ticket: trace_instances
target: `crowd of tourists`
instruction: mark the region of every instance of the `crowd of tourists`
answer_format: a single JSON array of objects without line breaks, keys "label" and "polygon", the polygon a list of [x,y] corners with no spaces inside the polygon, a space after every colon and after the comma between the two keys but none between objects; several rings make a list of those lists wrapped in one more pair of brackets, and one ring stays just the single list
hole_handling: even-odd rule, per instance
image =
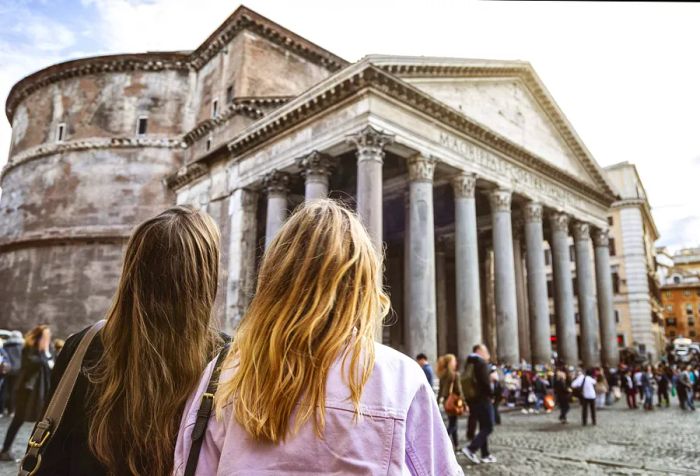
[{"label": "crowd of tourists", "polygon": [[[686,365],[670,365],[664,362],[655,365],[633,366],[622,364],[615,368],[606,369],[602,368],[578,369],[561,365],[552,367],[523,365],[519,367],[489,365],[489,355],[485,346],[477,345],[465,361],[463,374],[458,371],[458,358],[453,354],[445,354],[438,359],[436,372],[440,383],[437,397],[446,415],[446,428],[454,450],[458,451],[458,418],[463,415],[468,417],[466,438],[469,443],[460,451],[475,464],[496,462],[496,458],[488,452],[487,437],[501,421],[499,407],[518,409],[524,414],[559,411],[558,418],[562,424],[567,424],[572,401],[578,401],[581,406],[582,426],[597,424],[597,410],[610,406],[621,399],[624,392],[628,408],[650,411],[657,407],[669,408],[673,398],[677,397],[681,410],[695,411],[694,401],[700,394],[700,366]],[[433,382],[433,372],[424,353],[416,356],[429,382]],[[488,368],[481,377],[471,368],[475,361],[482,361]],[[481,459],[474,453],[481,449]],[[477,422],[480,428],[479,434],[475,432]]]},{"label": "crowd of tourists", "polygon": [[[355,214],[332,200],[317,200],[308,202],[290,216],[262,255],[254,293],[232,340],[218,330],[212,316],[219,280],[219,231],[213,219],[204,212],[182,206],[172,208],[136,227],[126,247],[121,277],[107,318],[68,338],[62,351],[54,356],[47,327],[37,328],[25,337],[14,415],[2,453],[5,460],[14,458],[9,445],[22,421],[36,421],[25,455],[20,462],[20,476],[92,475],[207,476],[218,474],[364,474],[464,475],[451,445],[433,389],[414,360],[375,341],[382,321],[390,309],[382,283],[382,257]],[[489,421],[490,395],[474,401],[473,412],[485,432]],[[488,358],[486,349],[476,351],[478,378],[482,380]],[[486,437],[475,437],[470,450],[488,456]]]}]

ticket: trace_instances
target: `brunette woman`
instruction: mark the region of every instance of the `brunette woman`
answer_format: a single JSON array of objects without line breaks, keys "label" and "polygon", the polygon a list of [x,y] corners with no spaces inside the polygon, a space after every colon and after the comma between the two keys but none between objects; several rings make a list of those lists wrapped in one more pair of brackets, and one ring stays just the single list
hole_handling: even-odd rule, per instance
[{"label": "brunette woman", "polygon": [[[382,288],[381,255],[354,214],[329,200],[315,200],[305,205],[286,222],[270,244],[262,260],[255,295],[237,333],[224,365],[215,399],[217,418],[210,418],[200,453],[196,475],[311,474],[410,474],[461,475],[433,391],[416,361],[376,342],[383,318],[389,310],[389,300]],[[183,475],[201,397],[214,367],[211,363],[185,411],[175,453],[175,475]]]},{"label": "brunette woman", "polygon": [[[187,398],[196,387],[203,370],[221,345],[219,334],[212,328],[211,315],[217,287],[219,256],[219,232],[211,217],[202,212],[181,206],[172,208],[138,226],[127,244],[121,278],[105,326],[91,343],[61,424],[45,449],[37,475],[63,476],[138,475],[161,476],[172,475],[175,442],[181,417]],[[86,330],[68,338],[57,360],[52,383],[55,388]]]},{"label": "brunette woman", "polygon": [[50,348],[51,338],[51,329],[45,325],[40,325],[31,330],[25,337],[25,344],[22,350],[21,367],[16,390],[16,405],[15,414],[8,428],[0,457],[0,461],[15,461],[15,456],[11,453],[11,448],[17,433],[24,422],[35,422],[41,418],[43,409],[49,392],[51,372],[55,362]]}]

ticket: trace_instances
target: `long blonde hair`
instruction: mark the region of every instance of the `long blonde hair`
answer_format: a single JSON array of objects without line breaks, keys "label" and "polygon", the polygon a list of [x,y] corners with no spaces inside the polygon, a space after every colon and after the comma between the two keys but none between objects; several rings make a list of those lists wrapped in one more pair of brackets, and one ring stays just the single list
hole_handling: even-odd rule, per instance
[{"label": "long blonde hair", "polygon": [[219,233],[216,225],[208,214],[178,205],[143,223],[134,231],[126,248],[121,278],[101,336],[105,351],[88,374],[93,385],[94,408],[89,415],[89,442],[92,452],[107,468],[110,474],[129,474],[170,475],[173,470],[173,453],[181,416],[186,400],[195,387],[208,360],[212,357],[219,340],[218,334],[211,325],[211,310],[216,296],[219,260]]},{"label": "long blonde hair", "polygon": [[[222,417],[224,406],[232,402],[234,417],[250,436],[257,440],[279,443],[312,418],[317,436],[322,437],[325,424],[325,401],[326,379],[330,366],[342,355],[343,370],[349,357],[350,365],[343,377],[349,388],[356,415],[360,414],[360,397],[374,365],[374,342],[378,326],[389,310],[389,300],[382,288],[381,254],[374,247],[366,231],[354,214],[331,200],[316,200],[304,205],[283,226],[265,253],[262,261],[255,295],[236,335],[223,367],[236,367],[233,377],[221,385],[217,399],[217,416]],[[289,427],[294,412],[294,428]]]},{"label": "long blonde hair", "polygon": [[438,378],[442,378],[445,374],[452,371],[449,365],[453,362],[457,363],[456,362],[456,355],[448,353],[442,356],[438,360],[437,367],[436,371]]}]

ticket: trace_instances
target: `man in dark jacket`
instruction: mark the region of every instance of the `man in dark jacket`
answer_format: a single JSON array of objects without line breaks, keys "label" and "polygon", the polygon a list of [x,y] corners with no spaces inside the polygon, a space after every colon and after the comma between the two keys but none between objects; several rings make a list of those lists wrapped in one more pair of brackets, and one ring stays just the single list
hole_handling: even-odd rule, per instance
[{"label": "man in dark jacket", "polygon": [[[462,449],[463,454],[473,463],[496,463],[496,458],[488,452],[488,438],[494,427],[494,409],[492,403],[492,390],[489,366],[490,355],[486,346],[479,344],[473,347],[473,353],[468,357],[462,381],[463,391],[471,412],[474,414],[479,424],[479,431],[469,445]],[[481,451],[481,459],[476,455],[476,451]]]}]

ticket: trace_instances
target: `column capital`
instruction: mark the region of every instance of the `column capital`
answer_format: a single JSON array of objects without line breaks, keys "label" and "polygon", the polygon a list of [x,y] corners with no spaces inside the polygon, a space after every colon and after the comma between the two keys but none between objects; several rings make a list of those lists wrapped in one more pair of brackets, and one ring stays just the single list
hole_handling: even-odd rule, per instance
[{"label": "column capital", "polygon": [[605,229],[594,229],[593,234],[593,242],[596,247],[609,247],[609,230]]},{"label": "column capital", "polygon": [[590,224],[583,222],[577,222],[579,221],[573,223],[572,227],[573,229],[574,241],[583,241],[590,240]]},{"label": "column capital", "polygon": [[409,180],[412,182],[432,182],[434,173],[435,165],[437,161],[434,157],[421,154],[417,154],[409,158],[407,162],[409,175]]},{"label": "column capital", "polygon": [[501,211],[511,212],[511,205],[512,191],[505,189],[496,189],[491,192],[489,196],[490,200],[491,210],[492,212]]},{"label": "column capital", "polygon": [[569,222],[569,217],[567,214],[560,212],[554,212],[549,215],[550,220],[550,224],[552,228],[552,231],[560,231],[564,232],[568,234]]},{"label": "column capital", "polygon": [[357,133],[351,135],[346,138],[346,142],[354,145],[357,149],[357,157],[359,161],[371,160],[383,162],[384,154],[384,147],[394,142],[394,136],[385,133],[376,129],[370,125],[368,125]]},{"label": "column capital", "polygon": [[463,172],[453,177],[451,181],[455,198],[474,198],[476,179],[476,174]]},{"label": "column capital", "polygon": [[272,170],[272,171],[263,176],[263,185],[268,195],[286,195],[289,191],[290,174],[289,173],[277,170]]},{"label": "column capital", "polygon": [[543,215],[543,207],[541,203],[537,202],[528,202],[524,207],[525,223],[541,223]]},{"label": "column capital", "polygon": [[315,150],[310,153],[295,160],[296,165],[301,168],[301,175],[307,179],[312,176],[322,176],[329,177],[334,169],[331,157],[316,150]]}]

